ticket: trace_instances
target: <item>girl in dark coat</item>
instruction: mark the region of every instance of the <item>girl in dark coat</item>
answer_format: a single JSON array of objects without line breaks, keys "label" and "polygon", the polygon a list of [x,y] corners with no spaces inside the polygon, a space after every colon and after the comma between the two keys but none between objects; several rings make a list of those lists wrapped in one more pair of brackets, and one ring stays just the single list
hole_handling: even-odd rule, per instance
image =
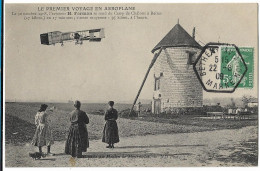
[{"label": "girl in dark coat", "polygon": [[71,125],[69,129],[69,134],[66,142],[65,149],[65,153],[68,154],[69,154],[73,157],[78,157],[78,158],[82,157],[82,152],[86,152],[89,145],[88,133],[86,125],[87,124],[89,123],[89,119],[85,112],[80,110],[81,103],[79,101],[75,101],[74,107],[76,108],[75,110],[70,113],[70,119]]},{"label": "girl in dark coat", "polygon": [[105,115],[105,119],[106,123],[103,131],[103,135],[102,142],[106,143],[108,144],[107,148],[114,148],[114,143],[118,143],[119,141],[118,128],[116,120],[118,119],[118,114],[117,110],[113,108],[114,103],[113,101],[109,101],[108,103],[110,107],[106,112]]}]

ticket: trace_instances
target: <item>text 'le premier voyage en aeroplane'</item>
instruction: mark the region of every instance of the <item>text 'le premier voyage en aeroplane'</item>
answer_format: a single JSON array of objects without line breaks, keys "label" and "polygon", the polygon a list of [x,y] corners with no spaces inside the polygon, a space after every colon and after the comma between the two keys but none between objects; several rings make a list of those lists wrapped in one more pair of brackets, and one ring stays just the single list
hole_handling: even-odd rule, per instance
[{"label": "text 'le premier voyage en aeroplane'", "polygon": [[104,31],[103,27],[99,29],[95,29],[87,30],[72,32],[66,32],[64,33],[59,31],[55,31],[46,33],[40,34],[41,44],[46,45],[54,45],[57,43],[61,43],[61,46],[63,46],[64,41],[75,41],[75,45],[79,44],[82,45],[84,40],[87,40],[91,42],[100,42],[102,38],[105,38]]}]

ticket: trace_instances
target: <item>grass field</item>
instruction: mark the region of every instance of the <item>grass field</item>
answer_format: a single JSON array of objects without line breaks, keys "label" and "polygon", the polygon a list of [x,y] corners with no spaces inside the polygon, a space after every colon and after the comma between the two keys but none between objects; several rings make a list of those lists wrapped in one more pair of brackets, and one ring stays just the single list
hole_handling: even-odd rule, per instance
[{"label": "grass field", "polygon": [[[258,123],[257,118],[248,120],[222,120],[204,119],[197,116],[187,115],[183,115],[169,119],[152,117],[148,116],[139,118],[133,118],[129,119],[123,118],[119,118],[118,121],[119,133],[120,137],[126,137],[138,135],[160,134],[173,133],[182,133],[195,132],[208,131],[222,129],[235,129],[247,126],[256,126]],[[6,103],[5,113],[6,143],[18,144],[30,142],[34,134],[35,128],[34,121],[34,117],[39,108],[40,103]],[[66,137],[70,123],[69,122],[69,113],[74,109],[73,104],[63,103],[49,103],[49,107],[55,106],[56,108],[50,117],[52,122],[51,125],[53,129],[54,139],[57,141],[61,141],[66,139]],[[87,112],[91,122],[88,124],[89,138],[92,139],[100,139],[102,136],[103,127],[105,123],[103,115],[95,115],[96,111],[102,110],[106,110],[106,104],[82,104],[82,110]],[[114,107],[120,111],[130,108],[131,104],[116,104]]]}]

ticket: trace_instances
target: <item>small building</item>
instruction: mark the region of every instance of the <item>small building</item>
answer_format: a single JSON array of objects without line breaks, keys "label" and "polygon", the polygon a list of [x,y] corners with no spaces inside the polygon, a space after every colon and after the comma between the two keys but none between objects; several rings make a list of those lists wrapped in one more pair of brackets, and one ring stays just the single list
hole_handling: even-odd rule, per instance
[{"label": "small building", "polygon": [[258,102],[257,101],[253,101],[251,102],[250,102],[246,105],[249,107],[258,107]]},{"label": "small building", "polygon": [[180,24],[176,24],[164,38],[153,48],[152,53],[155,53],[159,51],[161,47],[165,47],[164,48],[158,57],[154,65],[154,86],[153,95],[152,112],[155,114],[159,114],[168,110],[172,110],[172,108],[199,107],[202,107],[203,101],[202,87],[193,69],[193,64],[197,58],[200,52],[202,47],[195,41],[195,28],[193,31],[193,37],[188,34],[183,28]]}]

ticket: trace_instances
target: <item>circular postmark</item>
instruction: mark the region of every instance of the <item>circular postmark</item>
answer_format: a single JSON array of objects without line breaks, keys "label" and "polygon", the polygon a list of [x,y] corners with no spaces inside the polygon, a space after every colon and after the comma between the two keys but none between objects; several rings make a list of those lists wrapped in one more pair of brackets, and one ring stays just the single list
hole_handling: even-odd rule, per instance
[{"label": "circular postmark", "polygon": [[194,71],[200,82],[204,90],[208,92],[217,92],[230,93],[234,92],[240,83],[247,71],[247,66],[237,46],[233,44],[217,43],[207,43],[203,48],[201,52],[198,57],[194,63],[193,67]]}]

